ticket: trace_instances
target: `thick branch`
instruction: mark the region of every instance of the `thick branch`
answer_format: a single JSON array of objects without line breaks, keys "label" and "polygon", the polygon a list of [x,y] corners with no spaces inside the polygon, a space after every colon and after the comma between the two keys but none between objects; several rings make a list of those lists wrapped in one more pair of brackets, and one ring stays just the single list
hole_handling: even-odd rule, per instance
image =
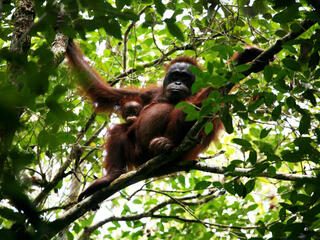
[{"label": "thick branch", "polygon": [[[27,0],[23,0],[25,1],[20,1],[19,5],[14,13],[14,30],[12,35],[12,39],[10,45],[10,51],[13,57],[11,62],[8,61],[7,66],[7,70],[9,74],[11,82],[10,84],[17,87],[19,91],[21,88],[21,84],[18,84],[17,79],[19,75],[23,73],[23,65],[22,63],[27,61],[27,54],[30,48],[31,42],[31,37],[28,37],[21,40],[22,35],[25,33],[34,20],[34,2]],[[1,122],[0,131],[0,179],[2,176],[4,167],[7,156],[7,152],[19,123],[20,116],[22,111],[22,109],[12,105],[10,110],[2,111],[3,119]]]},{"label": "thick branch", "polygon": [[[48,233],[51,238],[55,233],[57,231],[64,226],[71,223],[89,210],[98,203],[102,201],[121,189],[148,178],[155,175],[156,172],[158,177],[162,171],[156,166],[162,162],[160,161],[165,161],[165,164],[178,154],[182,154],[177,150],[176,150],[168,156],[162,155],[152,159],[142,166],[139,170],[130,172],[122,175],[107,187],[96,193],[78,204],[65,213],[66,214],[54,222],[51,223],[51,229],[53,232]],[[192,169],[221,174],[228,176],[260,177],[265,177],[283,180],[295,181],[300,180],[307,180],[305,181],[316,180],[315,176],[300,175],[294,174],[277,173],[273,175],[263,172],[258,174],[253,171],[255,169],[247,169],[237,168],[232,172],[226,171],[223,167],[213,166],[208,166],[200,162],[182,162],[179,166],[173,166],[161,173],[166,174],[173,173],[179,171],[188,171]],[[182,149],[182,146],[178,147]],[[130,220],[129,218],[124,220]]]},{"label": "thick branch", "polygon": [[63,34],[58,32],[55,37],[55,39],[53,43],[52,42],[51,50],[53,53],[54,54],[53,59],[53,63],[56,67],[57,66],[65,59],[65,57],[68,41],[68,37],[67,37]]},{"label": "thick branch", "polygon": [[191,162],[192,161],[188,162],[183,162],[177,166],[177,170],[180,171],[198,170],[217,174],[222,174],[226,176],[232,176],[255,177],[263,177],[281,180],[292,181],[299,181],[297,180],[310,181],[315,180],[318,178],[316,176],[310,175],[306,175],[292,174],[276,172],[275,174],[271,174],[266,172],[258,173],[256,172],[254,168],[236,168],[232,171],[229,171],[225,169],[227,168],[221,166],[207,165],[201,162],[195,162],[197,161]]},{"label": "thick branch", "polygon": [[[189,149],[190,149],[198,143],[195,141],[191,141],[188,139],[195,139],[188,132],[188,137],[185,138],[181,145],[176,148],[168,154],[163,154],[156,157],[150,160],[141,166],[138,170],[127,173],[122,175],[111,183],[108,187],[104,188],[82,201],[78,204],[66,212],[65,214],[55,221],[49,224],[50,226],[50,231],[47,232],[47,236],[43,236],[48,239],[49,239],[64,228],[67,224],[68,225],[73,222],[95,206],[115,193],[120,190],[135,183],[148,178],[153,173],[158,171],[160,167],[165,165],[176,160]],[[193,129],[192,133],[196,132]]]}]

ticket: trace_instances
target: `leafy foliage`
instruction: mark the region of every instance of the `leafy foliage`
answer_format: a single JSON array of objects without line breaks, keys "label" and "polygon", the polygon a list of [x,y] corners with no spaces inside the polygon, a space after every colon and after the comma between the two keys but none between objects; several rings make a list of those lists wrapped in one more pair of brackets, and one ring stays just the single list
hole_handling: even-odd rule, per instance
[{"label": "leafy foliage", "polygon": [[[56,234],[56,229],[66,227],[62,234],[69,239],[222,239],[319,239],[320,217],[320,185],[318,176],[320,156],[319,60],[320,34],[318,23],[293,40],[285,42],[273,63],[265,67],[263,72],[250,74],[245,79],[243,73],[248,70],[248,65],[234,67],[229,60],[235,51],[241,51],[246,42],[267,49],[291,32],[298,33],[304,20],[319,22],[319,9],[313,10],[311,1],[240,0],[236,1],[178,0],[173,1],[101,0],[55,1],[34,1],[35,22],[25,34],[15,31],[20,27],[14,20],[29,11],[19,12],[21,5],[30,1],[16,1],[2,1],[0,36],[0,211],[0,235],[7,239],[35,239]],[[205,70],[191,69],[198,77],[192,88],[193,93],[204,87],[219,88],[231,82],[238,85],[226,97],[214,90],[200,109],[182,102],[176,107],[184,107],[188,121],[205,119],[218,115],[225,127],[225,132],[217,143],[212,145],[201,158],[202,164],[220,166],[215,171],[205,168],[154,179],[149,179],[122,190],[102,203],[98,212],[91,212],[83,206],[83,214],[69,226],[63,222],[65,211],[76,204],[76,197],[86,183],[101,175],[102,149],[106,126],[122,120],[115,115],[94,114],[91,105],[81,97],[69,68],[52,48],[57,41],[57,32],[76,39],[84,54],[106,81],[115,86],[143,86],[160,83],[164,73],[163,64],[180,55],[197,56]],[[30,49],[26,43],[22,52],[15,51],[25,39],[15,40],[15,36],[31,36]],[[203,127],[207,134],[213,129],[212,122]],[[66,17],[57,16],[63,4]]]}]

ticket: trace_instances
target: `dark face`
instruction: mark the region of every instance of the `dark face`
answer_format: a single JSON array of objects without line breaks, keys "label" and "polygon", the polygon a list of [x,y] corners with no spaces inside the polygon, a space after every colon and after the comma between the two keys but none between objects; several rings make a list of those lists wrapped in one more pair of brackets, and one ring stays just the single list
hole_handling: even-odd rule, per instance
[{"label": "dark face", "polygon": [[177,62],[172,65],[169,69],[165,77],[163,84],[163,88],[165,96],[167,97],[170,102],[178,102],[187,98],[187,97],[191,95],[191,87],[193,83],[195,80],[195,75],[188,69],[191,65],[190,63],[182,62]]},{"label": "dark face", "polygon": [[131,101],[126,103],[121,107],[121,114],[123,118],[128,123],[133,123],[137,118],[142,108],[141,104],[135,101]]}]

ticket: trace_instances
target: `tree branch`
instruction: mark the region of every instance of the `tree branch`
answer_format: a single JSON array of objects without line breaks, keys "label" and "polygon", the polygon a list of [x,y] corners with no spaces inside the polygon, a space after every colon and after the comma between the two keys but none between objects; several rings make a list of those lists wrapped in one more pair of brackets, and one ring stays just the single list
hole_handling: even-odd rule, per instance
[{"label": "tree branch", "polygon": [[222,174],[226,176],[235,176],[250,177],[248,178],[255,177],[263,177],[275,179],[279,180],[294,181],[302,180],[305,181],[312,181],[317,179],[317,177],[312,175],[304,175],[284,173],[276,172],[275,174],[271,174],[264,171],[264,172],[259,173],[253,168],[236,168],[231,172],[224,167],[221,166],[207,165],[201,162],[191,161],[189,162],[185,161],[180,164],[177,168],[180,171],[198,170],[217,174]]},{"label": "tree branch", "polygon": [[[184,46],[179,47],[177,46],[174,47],[166,53],[165,53],[160,57],[156,59],[151,62],[140,65],[139,68],[131,68],[124,72],[120,74],[109,82],[110,85],[113,86],[123,78],[137,71],[142,68],[144,69],[150,67],[163,63],[166,58],[176,52],[182,50],[191,50],[195,49],[195,47],[199,46],[204,42],[203,38],[202,41],[198,40],[197,42],[192,44],[188,44]],[[212,39],[212,37],[209,38]]]},{"label": "tree branch", "polygon": [[[153,207],[146,212],[139,214],[135,214],[127,216],[122,216],[118,217],[114,216],[107,218],[89,227],[85,228],[80,238],[81,240],[85,240],[89,239],[90,234],[107,223],[114,221],[134,221],[139,220],[145,218],[160,218],[157,216],[165,217],[162,215],[155,215],[154,213],[168,205],[175,204],[181,205],[180,203],[187,206],[198,206],[207,203],[221,195],[224,194],[224,191],[218,191],[215,195],[211,192],[207,194],[198,196],[198,194],[190,196],[178,198],[174,198],[171,196],[169,196],[169,199]],[[230,228],[239,228],[236,226],[229,226],[225,225],[215,224],[215,226],[222,226]],[[198,223],[203,223],[202,220],[197,219],[193,220]],[[189,201],[200,198],[204,198],[197,201]],[[188,222],[193,219],[187,219]],[[168,216],[169,219],[173,216]],[[205,221],[204,224],[208,224]]]},{"label": "tree branch", "polygon": [[[50,223],[50,230],[44,238],[50,238],[66,226],[73,222],[99,203],[106,199],[121,189],[122,189],[135,183],[153,176],[158,173],[161,167],[171,162],[177,161],[182,155],[198,143],[194,140],[205,124],[210,119],[208,118],[201,122],[197,122],[189,132],[181,144],[181,145],[174,149],[169,153],[160,155],[150,160],[144,164],[137,170],[122,175],[111,183],[108,187],[102,189],[89,197],[85,199],[69,210],[62,216],[58,219]],[[283,44],[298,37],[316,23],[306,19],[301,25],[301,30],[297,32],[291,32],[286,36],[279,40],[275,44],[265,51],[254,60],[250,69],[242,74],[246,77],[258,68],[263,68],[267,63],[266,59],[270,59],[272,56],[281,51]],[[213,171],[216,173],[222,173],[223,168],[208,167],[202,166],[200,162],[196,167],[200,170]],[[295,175],[277,174],[278,179],[292,180],[299,177]],[[253,176],[252,170],[243,170],[237,169],[239,174],[248,174],[249,178]],[[146,66],[154,65],[161,62],[164,58],[160,58],[150,63],[144,65]],[[125,76],[130,73],[136,71],[136,69],[131,69],[126,72],[118,76],[117,79]],[[187,45],[182,49],[189,48],[194,49],[194,44],[192,45]],[[180,48],[176,47],[166,54],[176,51]],[[308,181],[314,177],[307,177]],[[267,176],[263,172],[261,176]],[[265,65],[262,66],[261,62]],[[185,167],[185,169],[191,169]]]},{"label": "tree branch", "polygon": [[299,36],[305,32],[317,22],[315,22],[309,20],[305,20],[300,24],[300,28],[301,27],[299,31],[292,31],[284,37],[276,41],[277,42],[265,51],[263,52],[250,64],[252,66],[247,71],[241,72],[244,76],[244,78],[251,74],[251,73],[263,70],[265,66],[268,62],[268,60],[273,58],[273,56],[280,52],[282,50],[282,46],[286,43],[297,38]]},{"label": "tree branch", "polygon": [[[7,63],[7,71],[11,81],[10,85],[17,87],[18,91],[20,91],[22,86],[17,80],[18,76],[22,74],[24,70],[22,62],[26,62],[28,54],[31,44],[31,37],[24,38],[21,40],[22,37],[29,27],[33,23],[35,14],[34,9],[34,2],[27,0],[22,0],[19,4],[14,13],[14,28],[10,45],[10,53],[12,54],[12,58]],[[23,110],[22,110],[21,106],[15,106],[16,104],[10,103],[12,109],[7,109],[0,106],[2,111],[3,119],[0,126],[0,180],[2,177],[4,168],[7,157],[8,149],[11,143],[14,136],[16,130],[19,124],[20,116]]]},{"label": "tree branch", "polygon": [[[233,226],[221,224],[216,223],[204,222],[207,226],[219,228],[228,229],[240,229],[238,230],[245,229],[255,229],[259,227],[257,226]],[[202,223],[197,220],[193,219],[190,219],[182,218],[178,216],[174,216],[160,215],[154,214],[150,217],[155,218],[173,219],[180,221],[188,223]]]},{"label": "tree branch", "polygon": [[[131,30],[134,26],[136,22],[134,21],[132,21],[124,33],[123,42],[123,70],[126,71],[127,53],[127,45],[128,35]],[[140,19],[140,17],[147,9],[151,7],[149,4],[148,6],[146,6],[139,12],[138,16]]]},{"label": "tree branch", "polygon": [[67,159],[62,165],[59,169],[55,176],[53,178],[34,200],[33,204],[37,205],[41,203],[52,189],[59,183],[59,181],[65,177],[65,173],[66,169],[70,166],[74,158],[80,157],[81,156],[83,151],[79,145],[80,140],[82,139],[85,133],[88,129],[93,123],[95,119],[97,113],[93,113],[86,123],[85,125],[78,134],[76,140],[71,149],[71,151]]}]

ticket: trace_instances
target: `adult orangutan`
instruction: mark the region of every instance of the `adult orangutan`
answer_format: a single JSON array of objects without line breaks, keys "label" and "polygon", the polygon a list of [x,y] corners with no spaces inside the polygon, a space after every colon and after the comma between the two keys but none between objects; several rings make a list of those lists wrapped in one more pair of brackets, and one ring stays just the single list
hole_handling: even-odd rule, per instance
[{"label": "adult orangutan", "polygon": [[[107,173],[104,177],[94,180],[89,187],[80,194],[79,201],[87,197],[103,187],[109,184],[123,173],[146,162],[146,161],[160,153],[165,152],[179,145],[194,123],[185,121],[185,114],[182,109],[176,109],[175,105],[181,101],[185,101],[201,107],[202,102],[209,94],[214,89],[208,88],[204,89],[194,94],[191,93],[191,87],[197,77],[188,69],[192,66],[200,67],[194,58],[186,57],[179,57],[173,60],[166,68],[166,74],[163,82],[163,86],[148,88],[131,89],[121,88],[114,88],[106,84],[102,79],[88,64],[83,58],[83,55],[74,42],[70,39],[67,51],[68,58],[71,65],[76,69],[79,74],[81,85],[94,104],[97,111],[114,111],[120,108],[123,117],[126,119],[126,123],[118,124],[110,129],[106,145],[107,154],[104,160],[104,167]],[[211,141],[217,138],[217,135],[222,126],[218,116],[212,120],[214,128],[208,135],[201,133],[201,142],[182,157],[183,160],[195,159],[199,153],[205,150],[209,145]],[[254,50],[246,50],[231,60],[242,62],[241,64],[251,61],[263,51],[255,47]]]}]

